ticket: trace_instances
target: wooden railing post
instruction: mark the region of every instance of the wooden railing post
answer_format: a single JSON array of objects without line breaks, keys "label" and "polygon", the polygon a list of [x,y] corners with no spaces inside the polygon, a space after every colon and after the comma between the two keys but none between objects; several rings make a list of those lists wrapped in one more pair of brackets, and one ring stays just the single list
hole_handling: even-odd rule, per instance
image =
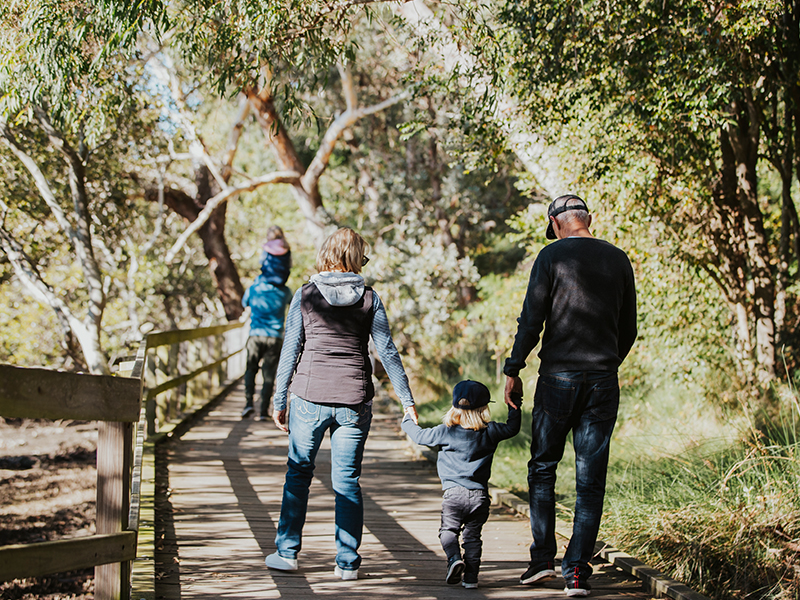
[{"label": "wooden railing post", "polygon": [[[147,437],[154,435],[158,432],[157,426],[156,399],[145,395],[143,399],[145,403],[145,410],[147,426]],[[145,378],[145,389],[151,389],[157,385],[156,372],[156,359],[151,360],[147,360],[144,374]]]},{"label": "wooden railing post", "polygon": [[244,369],[243,344],[241,331],[246,331],[245,323],[235,322],[223,325],[187,330],[174,330],[148,334],[146,344],[147,352],[150,356],[145,399],[149,436],[170,429],[168,424],[195,407],[199,399],[204,399],[221,386],[222,382],[241,376]]},{"label": "wooden railing post", "polygon": [[[133,432],[133,423],[101,422],[98,426],[97,465],[97,509],[96,528],[98,534],[108,534],[121,532],[127,525],[129,511]],[[103,565],[95,567],[95,600],[129,600],[130,562]]]}]

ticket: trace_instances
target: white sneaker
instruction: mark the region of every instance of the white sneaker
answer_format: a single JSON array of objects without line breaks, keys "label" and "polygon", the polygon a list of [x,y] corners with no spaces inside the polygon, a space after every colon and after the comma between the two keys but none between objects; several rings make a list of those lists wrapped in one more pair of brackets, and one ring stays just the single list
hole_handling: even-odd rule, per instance
[{"label": "white sneaker", "polygon": [[339,577],[343,580],[358,580],[358,569],[350,570],[341,568],[337,565],[334,571],[335,576]]},{"label": "white sneaker", "polygon": [[478,583],[476,582],[470,582],[462,581],[462,586],[467,589],[477,589],[478,587]]},{"label": "white sneaker", "polygon": [[283,571],[294,571],[298,570],[298,563],[297,559],[291,559],[282,557],[276,552],[265,557],[265,565],[270,568]]}]

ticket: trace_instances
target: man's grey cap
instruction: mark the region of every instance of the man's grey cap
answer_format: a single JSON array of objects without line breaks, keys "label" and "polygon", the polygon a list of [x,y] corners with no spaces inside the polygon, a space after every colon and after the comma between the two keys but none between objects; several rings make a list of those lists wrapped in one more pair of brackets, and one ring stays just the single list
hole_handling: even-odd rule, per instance
[{"label": "man's grey cap", "polygon": [[[568,194],[557,197],[551,204],[548,209],[548,223],[546,231],[546,238],[551,240],[556,239],[551,218],[570,210],[583,210],[589,212],[588,207],[583,199],[576,195]],[[556,208],[557,203],[562,204]]]}]

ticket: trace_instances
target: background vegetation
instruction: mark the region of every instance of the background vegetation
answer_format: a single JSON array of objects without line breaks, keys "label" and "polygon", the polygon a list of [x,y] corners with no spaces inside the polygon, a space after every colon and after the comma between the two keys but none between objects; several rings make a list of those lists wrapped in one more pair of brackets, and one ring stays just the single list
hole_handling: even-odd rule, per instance
[{"label": "background vegetation", "polygon": [[[495,418],[503,419],[501,363],[509,352],[532,261],[544,244],[545,207],[551,198],[568,190],[585,197],[595,216],[595,234],[627,250],[637,275],[640,337],[621,373],[624,396],[615,437],[603,537],[714,598],[795,598],[800,592],[800,473],[797,460],[800,223],[797,216],[800,126],[798,3],[763,0],[711,4],[690,0],[667,2],[490,1],[471,3],[172,1],[63,3],[27,0],[0,8],[0,362],[103,372],[108,358],[150,331],[241,318],[241,294],[257,273],[263,234],[272,222],[284,226],[294,250],[293,288],[311,276],[316,246],[337,224],[355,227],[370,241],[372,259],[364,274],[383,299],[426,423],[439,421],[454,383],[466,377],[484,381],[493,389]],[[529,422],[518,437],[503,444],[495,462],[493,482],[525,495]],[[559,471],[559,495],[566,517],[574,495],[568,457]],[[534,356],[523,373],[528,399],[533,393],[537,363]]]}]

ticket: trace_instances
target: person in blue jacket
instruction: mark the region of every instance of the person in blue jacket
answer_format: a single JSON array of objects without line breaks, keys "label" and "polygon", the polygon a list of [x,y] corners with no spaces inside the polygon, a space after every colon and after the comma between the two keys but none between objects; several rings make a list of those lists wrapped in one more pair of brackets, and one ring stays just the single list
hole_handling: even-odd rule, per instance
[{"label": "person in blue jacket", "polygon": [[246,291],[242,300],[243,307],[251,307],[251,325],[246,347],[247,354],[245,378],[245,406],[242,412],[242,418],[247,418],[254,413],[255,380],[260,364],[263,379],[259,420],[267,420],[270,400],[273,391],[275,376],[282,346],[286,308],[292,298],[292,292],[285,284],[288,279],[291,267],[291,251],[282,229],[277,226],[271,226],[267,232],[267,241],[264,245],[261,260],[261,273]]},{"label": "person in blue jacket", "polygon": [[[444,490],[441,514],[440,541],[447,557],[445,581],[449,584],[461,583],[464,588],[477,588],[482,549],[481,531],[489,516],[491,499],[487,490],[494,453],[500,441],[513,437],[519,432],[521,423],[521,396],[515,396],[516,405],[509,405],[507,423],[489,421],[488,405],[490,401],[490,390],[480,382],[466,380],[458,383],[453,390],[453,406],[443,418],[443,424],[432,428],[422,428],[407,414],[402,422],[402,428],[415,443],[431,447],[438,447],[437,469]],[[463,559],[459,538],[463,531]]]}]

